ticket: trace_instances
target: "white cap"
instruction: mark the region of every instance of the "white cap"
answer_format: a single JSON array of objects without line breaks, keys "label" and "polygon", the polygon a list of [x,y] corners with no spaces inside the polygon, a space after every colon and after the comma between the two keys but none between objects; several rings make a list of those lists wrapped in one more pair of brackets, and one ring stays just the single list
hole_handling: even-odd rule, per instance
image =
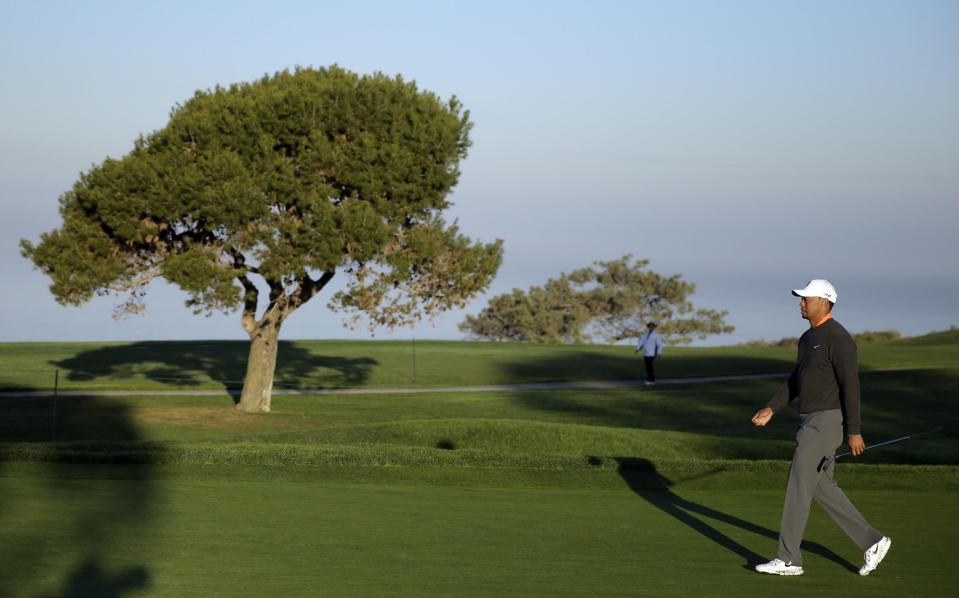
[{"label": "white cap", "polygon": [[824,298],[833,303],[837,303],[838,294],[833,286],[828,280],[822,279],[812,279],[804,288],[791,291],[794,296],[805,297],[819,297]]}]

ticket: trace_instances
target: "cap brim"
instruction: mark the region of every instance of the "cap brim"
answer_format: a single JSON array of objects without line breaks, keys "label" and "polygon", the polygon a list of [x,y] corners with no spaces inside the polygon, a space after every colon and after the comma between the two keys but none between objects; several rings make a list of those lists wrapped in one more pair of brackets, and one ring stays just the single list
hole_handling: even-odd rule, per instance
[{"label": "cap brim", "polygon": [[797,290],[792,290],[792,294],[793,296],[802,297],[809,297],[814,295],[812,294],[807,292],[803,289],[795,289]]}]

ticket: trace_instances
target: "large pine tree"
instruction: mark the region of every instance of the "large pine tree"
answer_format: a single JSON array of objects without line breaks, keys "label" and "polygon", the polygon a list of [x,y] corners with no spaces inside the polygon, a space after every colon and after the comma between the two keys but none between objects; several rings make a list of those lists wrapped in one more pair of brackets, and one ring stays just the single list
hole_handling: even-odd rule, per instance
[{"label": "large pine tree", "polygon": [[[167,126],[135,141],[134,149],[121,159],[107,159],[87,172],[60,198],[62,227],[42,235],[40,243],[21,242],[23,253],[52,279],[51,291],[62,304],[79,305],[98,295],[115,293],[124,297],[123,311],[141,310],[147,283],[159,276],[179,286],[188,296],[187,304],[197,313],[240,310],[242,325],[251,340],[245,383],[238,407],[249,412],[269,412],[280,328],[287,317],[321,291],[337,273],[349,279],[344,290],[331,297],[330,307],[368,318],[372,325],[399,326],[459,305],[487,287],[502,260],[501,241],[485,244],[469,240],[441,218],[467,152],[471,122],[455,97],[445,102],[400,77],[360,76],[337,67],[280,72],[257,81],[197,92],[193,98],[173,109]],[[270,291],[261,299],[256,278]]]}]

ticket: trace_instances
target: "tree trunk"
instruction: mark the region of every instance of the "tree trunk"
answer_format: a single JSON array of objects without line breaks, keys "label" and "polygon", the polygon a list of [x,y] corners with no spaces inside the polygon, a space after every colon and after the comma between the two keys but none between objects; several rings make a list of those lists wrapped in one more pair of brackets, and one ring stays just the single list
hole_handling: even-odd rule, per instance
[{"label": "tree trunk", "polygon": [[254,330],[251,334],[251,343],[243,389],[237,409],[250,413],[264,413],[270,411],[272,390],[278,350],[279,323],[268,320]]}]

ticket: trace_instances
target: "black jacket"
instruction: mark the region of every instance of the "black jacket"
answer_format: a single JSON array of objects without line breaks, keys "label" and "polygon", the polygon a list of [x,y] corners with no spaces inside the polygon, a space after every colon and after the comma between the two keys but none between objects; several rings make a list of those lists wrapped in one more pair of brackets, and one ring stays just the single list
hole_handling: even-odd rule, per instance
[{"label": "black jacket", "polygon": [[795,400],[799,414],[805,414],[832,409],[842,409],[847,436],[861,434],[860,409],[860,392],[857,347],[847,330],[832,318],[817,327],[809,329],[799,340],[797,365],[783,387],[767,405],[776,412]]}]

